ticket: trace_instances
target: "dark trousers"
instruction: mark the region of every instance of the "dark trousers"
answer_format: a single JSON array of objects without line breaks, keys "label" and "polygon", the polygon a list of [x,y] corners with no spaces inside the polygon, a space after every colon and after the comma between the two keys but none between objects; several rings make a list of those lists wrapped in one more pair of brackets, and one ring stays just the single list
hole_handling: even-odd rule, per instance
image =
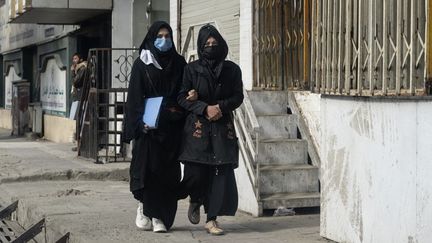
[{"label": "dark trousers", "polygon": [[213,218],[224,215],[233,216],[237,210],[238,202],[238,197],[234,171],[232,165],[230,164],[215,166],[208,165],[190,162],[184,162],[184,176],[180,185],[179,198],[185,198],[189,195],[192,202],[200,203],[204,205],[205,212],[207,213],[207,218]]}]

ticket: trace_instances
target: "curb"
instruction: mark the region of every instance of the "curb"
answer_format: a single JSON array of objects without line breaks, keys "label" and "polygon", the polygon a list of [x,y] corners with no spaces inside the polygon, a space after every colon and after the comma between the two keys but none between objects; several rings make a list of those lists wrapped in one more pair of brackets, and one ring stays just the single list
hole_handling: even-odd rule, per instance
[{"label": "curb", "polygon": [[88,180],[92,181],[96,180],[105,181],[129,181],[129,167],[124,169],[117,169],[109,171],[100,171],[96,172],[92,171],[74,170],[70,170],[54,172],[48,172],[40,174],[31,175],[6,178],[0,180],[0,184],[5,183],[22,182],[39,181],[50,180],[48,181],[57,180]]}]

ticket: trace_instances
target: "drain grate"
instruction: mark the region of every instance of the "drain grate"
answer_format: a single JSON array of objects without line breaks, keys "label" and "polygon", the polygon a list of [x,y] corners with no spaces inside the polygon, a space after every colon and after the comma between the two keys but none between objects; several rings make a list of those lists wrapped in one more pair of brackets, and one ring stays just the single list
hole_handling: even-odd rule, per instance
[{"label": "drain grate", "polygon": [[0,208],[0,243],[4,243],[13,242],[17,239],[20,233],[24,232],[24,229],[17,224],[16,222],[9,220],[8,219],[11,215],[16,209],[18,205],[18,201],[17,201],[4,208]]},{"label": "drain grate", "polygon": [[16,238],[15,234],[12,229],[8,226],[4,220],[3,220],[1,221],[0,222],[0,243],[3,243],[12,241],[12,239]]},{"label": "drain grate", "polygon": [[[18,201],[16,201],[3,209],[0,205],[0,243],[16,243],[37,242],[33,238],[43,231],[42,230],[46,229],[45,218],[42,219],[31,227],[27,229],[23,228],[18,222],[10,219],[13,212],[15,212],[18,206]],[[65,243],[69,242],[70,233],[68,232],[55,243]]]}]

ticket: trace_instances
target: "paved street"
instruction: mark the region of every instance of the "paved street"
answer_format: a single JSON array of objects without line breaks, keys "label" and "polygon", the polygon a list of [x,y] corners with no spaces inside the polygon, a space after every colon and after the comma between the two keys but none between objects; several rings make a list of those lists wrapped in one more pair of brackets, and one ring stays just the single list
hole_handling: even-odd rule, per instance
[{"label": "paved street", "polygon": [[180,201],[176,219],[171,232],[164,234],[140,231],[135,228],[134,222],[137,203],[132,197],[129,191],[127,179],[128,163],[120,163],[101,165],[90,161],[77,158],[71,150],[72,144],[57,144],[46,141],[35,141],[25,138],[12,138],[8,136],[9,131],[0,129],[0,204],[3,206],[19,198],[19,205],[17,214],[19,222],[27,227],[44,217],[47,221],[47,232],[38,238],[42,243],[46,237],[49,242],[53,242],[68,232],[72,233],[70,242],[268,242],[328,242],[319,236],[319,214],[313,214],[282,217],[268,217],[256,218],[241,212],[237,213],[235,217],[221,217],[220,222],[227,232],[225,236],[216,237],[208,235],[203,229],[204,215],[199,225],[191,225],[187,218],[187,201]]}]

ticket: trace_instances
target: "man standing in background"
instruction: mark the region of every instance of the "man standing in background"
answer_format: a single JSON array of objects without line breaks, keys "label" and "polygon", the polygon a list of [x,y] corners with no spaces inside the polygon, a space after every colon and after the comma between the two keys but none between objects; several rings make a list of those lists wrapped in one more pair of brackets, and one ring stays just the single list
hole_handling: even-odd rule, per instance
[{"label": "man standing in background", "polygon": [[[78,116],[77,111],[81,97],[82,93],[82,88],[84,84],[85,78],[85,73],[87,66],[87,62],[83,60],[80,54],[79,53],[75,53],[72,58],[71,75],[72,79],[72,85],[71,89],[72,101],[70,112],[70,119],[76,120],[78,119],[77,114]],[[76,130],[74,137],[74,143],[76,142],[77,138],[77,132]],[[75,145],[72,149],[73,151],[77,151],[77,147]]]}]

